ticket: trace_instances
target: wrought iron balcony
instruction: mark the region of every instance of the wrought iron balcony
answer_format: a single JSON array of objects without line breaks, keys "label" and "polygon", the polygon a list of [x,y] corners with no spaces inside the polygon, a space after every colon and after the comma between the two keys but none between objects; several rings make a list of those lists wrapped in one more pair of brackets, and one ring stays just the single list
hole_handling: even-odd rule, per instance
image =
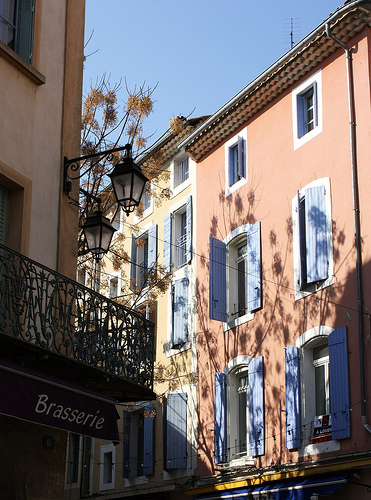
[{"label": "wrought iron balcony", "polygon": [[[17,348],[12,351],[11,356],[26,344],[32,349],[41,351],[60,363],[61,358],[76,362],[67,366],[72,370],[82,364],[92,369],[89,373],[90,378],[98,374],[101,380],[109,379],[117,382],[118,378],[129,384],[131,393],[135,395],[136,387],[139,386],[152,392],[153,382],[153,373],[154,325],[139,314],[60,274],[5,247],[0,245],[0,338],[18,339]],[[88,377],[83,371],[75,371],[77,377]],[[2,349],[0,355],[4,356]]]}]

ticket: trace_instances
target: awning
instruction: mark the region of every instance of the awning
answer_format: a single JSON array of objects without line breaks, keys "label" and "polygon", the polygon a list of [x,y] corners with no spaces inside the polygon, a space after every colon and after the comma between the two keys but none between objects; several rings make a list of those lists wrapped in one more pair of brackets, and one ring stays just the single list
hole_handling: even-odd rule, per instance
[{"label": "awning", "polygon": [[259,498],[259,494],[268,493],[272,495],[273,500],[310,500],[311,496],[315,494],[321,495],[326,494],[332,494],[347,482],[346,475],[329,476],[317,479],[309,478],[276,483],[262,484],[245,488],[236,489],[204,495],[195,496],[193,500],[251,500],[255,498]]},{"label": "awning", "polygon": [[114,441],[119,441],[117,422],[118,416],[115,405],[116,401],[97,391],[91,391],[81,386],[73,385],[62,380],[51,377],[46,377],[35,371],[26,370],[18,365],[0,361],[0,413],[35,423],[69,431],[78,434]]}]

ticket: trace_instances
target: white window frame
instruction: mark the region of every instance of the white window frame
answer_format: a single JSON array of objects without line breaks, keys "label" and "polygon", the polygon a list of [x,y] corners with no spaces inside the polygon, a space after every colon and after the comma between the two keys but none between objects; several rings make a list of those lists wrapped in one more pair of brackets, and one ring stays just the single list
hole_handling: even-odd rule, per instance
[{"label": "white window frame", "polygon": [[[116,448],[113,443],[101,446],[100,453],[100,480],[99,489],[100,491],[111,490],[115,488],[115,462]],[[105,455],[112,453],[112,477],[110,482],[106,482],[104,474],[105,472]]]},{"label": "white window frame", "polygon": [[[226,142],[224,147],[225,151],[225,197],[229,196],[232,193],[247,183],[248,177],[248,159],[247,136],[247,127]],[[246,176],[243,177],[231,186],[229,186],[229,149],[237,144],[240,136],[245,142],[245,172]]]},{"label": "white window frame", "polygon": [[[134,219],[134,223],[138,223],[140,222],[152,214],[154,210],[154,205],[153,192],[154,186],[152,180],[151,183],[150,192],[152,193],[150,197],[150,203],[148,208],[144,210],[143,209],[143,214],[139,217],[137,216],[135,211]],[[142,201],[144,198],[145,192],[143,192]]]},{"label": "white window frame", "polygon": [[[175,197],[190,185],[192,181],[192,177],[194,168],[194,163],[189,156],[182,152],[174,158],[170,165],[170,180],[171,194],[171,198]],[[176,184],[177,174],[176,170],[178,165],[188,156],[188,178],[184,181]]]},{"label": "white window frame", "polygon": [[300,236],[299,213],[297,209],[297,194],[292,200],[292,212],[293,234],[293,249],[294,271],[294,288],[295,300],[298,300],[311,294],[319,290],[326,288],[334,283],[333,243],[332,238],[331,196],[330,185],[330,179],[326,177],[311,182],[299,191],[299,197],[304,196],[305,189],[316,187],[323,186],[328,194],[326,197],[326,223],[327,243],[328,271],[328,278],[324,281],[308,285],[305,290],[300,290],[300,274],[301,270],[300,253]]},{"label": "white window frame", "polygon": [[248,391],[247,394],[246,419],[246,454],[237,456],[238,455],[234,451],[236,448],[236,442],[238,438],[238,429],[239,425],[238,416],[239,415],[238,408],[238,392],[237,387],[239,375],[248,372],[248,367],[253,358],[247,355],[241,355],[231,360],[223,370],[227,377],[227,435],[227,445],[229,450],[229,461],[228,465],[231,467],[236,467],[255,464],[255,459],[248,454],[249,446],[249,423],[248,400]]},{"label": "white window frame", "polygon": [[87,267],[83,265],[84,266],[78,266],[77,271],[76,281],[81,284],[81,285],[86,286],[87,280],[87,271],[88,273]]},{"label": "white window frame", "polygon": [[[235,301],[238,293],[236,289],[237,285],[237,272],[236,268],[237,252],[237,247],[239,239],[246,236],[248,229],[252,226],[249,224],[245,224],[240,226],[231,232],[223,241],[227,246],[227,322],[223,322],[223,327],[224,331],[235,327],[245,323],[253,319],[255,313],[251,312],[246,312],[246,314],[236,317],[231,313],[233,301]],[[247,301],[247,281],[245,284],[245,301]]]},{"label": "white window frame", "polygon": [[318,455],[324,453],[340,450],[340,442],[336,440],[313,444],[311,443],[313,422],[316,416],[315,401],[315,371],[313,363],[313,348],[324,343],[328,337],[334,330],[334,328],[322,325],[312,328],[300,336],[296,341],[296,347],[301,348],[302,358],[300,364],[300,369],[302,416],[302,445],[299,451],[299,456]]},{"label": "white window frame", "polygon": [[[115,272],[110,273],[107,277],[107,297],[111,299],[115,299],[121,295],[121,272],[120,270]],[[111,281],[113,280],[117,280],[117,295],[111,296]]]},{"label": "white window frame", "polygon": [[[322,132],[322,78],[321,71],[318,71],[302,83],[292,91],[292,111],[293,133],[293,137],[294,151],[300,147]],[[298,124],[300,117],[299,118],[298,100],[302,97],[304,98],[305,94],[312,89],[315,93],[314,100],[315,101],[314,108],[314,128],[308,132],[299,137],[299,128]]]}]

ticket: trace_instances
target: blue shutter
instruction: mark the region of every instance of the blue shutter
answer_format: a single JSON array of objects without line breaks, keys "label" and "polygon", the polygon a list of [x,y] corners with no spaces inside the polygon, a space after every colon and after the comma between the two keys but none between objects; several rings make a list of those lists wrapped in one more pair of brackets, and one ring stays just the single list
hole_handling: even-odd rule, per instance
[{"label": "blue shutter", "polygon": [[261,231],[260,222],[258,222],[251,226],[247,232],[247,311],[254,311],[262,306],[261,289]]},{"label": "blue shutter", "polygon": [[328,275],[327,237],[326,224],[326,211],[325,190],[324,186],[319,186],[305,189],[305,218],[307,265],[307,283],[312,283],[321,280],[327,279]]},{"label": "blue shutter", "polygon": [[170,272],[171,268],[171,251],[172,245],[171,247],[172,231],[172,214],[168,214],[164,219],[164,232],[163,255],[163,264],[166,272]]},{"label": "blue shutter", "polygon": [[186,204],[186,259],[186,263],[190,262],[192,258],[192,198],[190,195],[189,197]]},{"label": "blue shutter", "polygon": [[300,138],[305,135],[305,118],[304,99],[303,95],[297,95],[296,100],[297,98],[297,134],[298,138]]},{"label": "blue shutter", "polygon": [[263,357],[261,356],[249,362],[248,371],[249,399],[249,439],[250,455],[253,456],[264,455],[265,445],[264,420],[264,400],[263,377]]},{"label": "blue shutter", "polygon": [[178,346],[184,343],[188,340],[188,278],[183,278],[183,279],[175,281],[174,285],[173,306],[173,323],[172,342],[173,346]]},{"label": "blue shutter", "polygon": [[122,439],[123,445],[123,478],[130,478],[130,431],[131,415],[128,411],[123,411],[123,441]]},{"label": "blue shutter", "polygon": [[332,435],[333,439],[341,439],[350,437],[350,418],[349,395],[348,366],[347,337],[346,325],[335,330],[328,336],[329,354],[330,399],[331,403]]},{"label": "blue shutter", "polygon": [[298,219],[299,241],[300,270],[299,282],[300,288],[305,284],[306,280],[306,253],[305,232],[304,217],[305,217],[303,205],[300,202],[300,193],[298,190],[297,195],[297,207]]},{"label": "blue shutter", "polygon": [[153,441],[154,417],[153,406],[152,404],[145,407],[144,412],[144,450],[143,467],[143,471],[144,475],[148,475],[153,474],[154,470],[153,451]]},{"label": "blue shutter", "polygon": [[18,12],[17,33],[16,46],[15,50],[27,63],[31,64],[32,62],[33,31],[34,25],[34,8],[35,0],[20,0],[18,6]]},{"label": "blue shutter", "polygon": [[227,431],[226,398],[226,375],[221,372],[216,372],[215,377],[214,411],[214,459],[215,463],[220,463],[227,462]]},{"label": "blue shutter", "polygon": [[288,346],[285,350],[285,366],[286,388],[286,448],[289,449],[301,447],[301,411],[300,388],[300,349],[294,346]]},{"label": "blue shutter", "polygon": [[175,394],[169,394],[167,398],[167,406],[166,413],[167,417],[166,426],[166,456],[165,469],[179,469],[186,468],[187,464],[187,393],[177,393]]},{"label": "blue shutter", "polygon": [[136,288],[137,282],[136,276],[137,272],[137,251],[136,238],[133,234],[132,238],[131,253],[130,278],[131,286],[132,289]]},{"label": "blue shutter", "polygon": [[231,186],[235,183],[235,167],[234,162],[235,164],[234,155],[234,147],[230,147],[228,153],[228,185]]},{"label": "blue shutter", "polygon": [[148,230],[148,268],[150,268],[154,266],[156,262],[157,258],[157,225],[152,225]]},{"label": "blue shutter", "polygon": [[317,83],[315,80],[313,83],[313,96],[314,114],[314,118],[315,126],[318,126],[318,102],[317,87]]},{"label": "blue shutter", "polygon": [[227,296],[226,273],[226,244],[216,238],[210,237],[209,242],[209,311],[210,319],[214,319],[220,321],[227,321]]},{"label": "blue shutter", "polygon": [[238,173],[240,177],[246,177],[246,171],[245,167],[246,161],[246,142],[243,138],[239,136],[238,139]]},{"label": "blue shutter", "polygon": [[6,245],[7,230],[8,220],[9,198],[9,191],[0,184],[0,244]]}]

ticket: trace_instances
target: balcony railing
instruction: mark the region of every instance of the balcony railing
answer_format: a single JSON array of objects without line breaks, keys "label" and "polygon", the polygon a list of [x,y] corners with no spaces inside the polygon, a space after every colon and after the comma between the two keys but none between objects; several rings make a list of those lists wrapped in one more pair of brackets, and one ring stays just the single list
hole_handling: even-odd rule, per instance
[{"label": "balcony railing", "polygon": [[154,325],[139,314],[60,274],[5,247],[0,245],[0,333],[17,338],[22,341],[73,359],[147,388],[152,389],[153,383],[153,367]]}]

